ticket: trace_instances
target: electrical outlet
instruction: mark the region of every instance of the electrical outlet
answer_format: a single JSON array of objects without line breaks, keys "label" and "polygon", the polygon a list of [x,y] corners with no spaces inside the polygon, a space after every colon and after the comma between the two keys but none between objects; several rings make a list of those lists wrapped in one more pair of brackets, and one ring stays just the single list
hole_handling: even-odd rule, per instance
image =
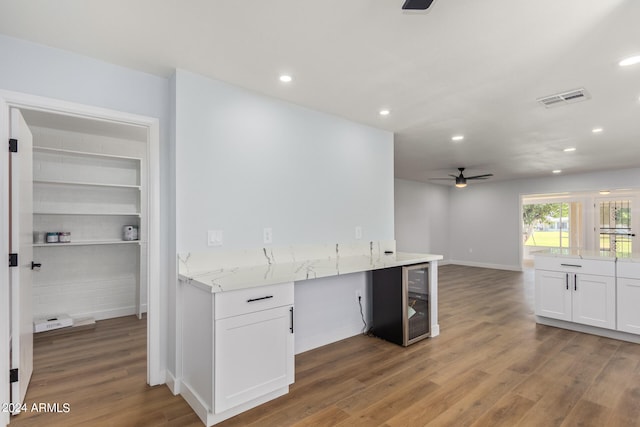
[{"label": "electrical outlet", "polygon": [[263,243],[266,244],[272,244],[273,237],[272,228],[268,227],[263,229]]},{"label": "electrical outlet", "polygon": [[222,246],[223,244],[223,231],[221,230],[208,230],[207,238],[208,246]]},{"label": "electrical outlet", "polygon": [[358,240],[362,239],[362,226],[356,226],[355,229],[355,239]]}]

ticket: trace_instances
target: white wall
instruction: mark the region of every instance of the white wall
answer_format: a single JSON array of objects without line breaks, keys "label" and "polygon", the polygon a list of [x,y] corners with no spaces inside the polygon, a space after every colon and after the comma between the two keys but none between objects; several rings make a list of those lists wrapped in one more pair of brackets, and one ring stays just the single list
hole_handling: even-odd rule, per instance
[{"label": "white wall", "polygon": [[[161,348],[166,348],[167,317],[166,312],[168,280],[169,275],[168,266],[175,262],[175,247],[171,247],[169,227],[173,217],[174,203],[172,193],[168,191],[170,175],[164,172],[170,170],[168,122],[169,112],[169,85],[167,79],[136,71],[65,51],[29,42],[0,35],[0,56],[11,63],[0,67],[0,89],[35,95],[130,113],[160,118],[160,149],[161,211],[160,215],[161,239],[161,265],[163,269],[160,273],[161,305]],[[166,364],[166,353],[161,354],[161,370]],[[1,238],[6,239],[4,231]]]},{"label": "white wall", "polygon": [[[209,251],[263,247],[263,227],[272,227],[274,246],[347,242],[354,240],[356,225],[363,228],[363,240],[394,240],[393,134],[271,98],[179,69],[171,80],[175,94],[176,199],[176,231],[178,252]],[[300,352],[359,333],[363,327],[355,294],[356,289],[366,289],[368,281],[366,272],[333,278],[296,282],[296,351]],[[224,243],[222,247],[208,247],[206,230],[223,229]],[[366,315],[367,298],[364,292],[363,303]]]},{"label": "white wall", "polygon": [[[176,74],[176,160],[177,252],[263,247],[263,227],[273,228],[273,246],[353,241],[355,226],[363,226],[363,240],[392,240],[394,235],[393,222],[393,134],[253,93],[231,85],[179,70]],[[217,248],[207,247],[207,230],[224,230],[224,246]]]},{"label": "white wall", "polygon": [[521,239],[520,220],[520,196],[528,194],[594,190],[638,187],[640,180],[640,168],[615,171],[608,171],[574,175],[557,176],[535,179],[527,179],[499,182],[486,182],[470,185],[464,189],[459,190],[455,189],[450,192],[450,227],[451,261],[473,265],[511,269],[520,269],[520,245]]},{"label": "white wall", "polygon": [[443,255],[445,261],[449,259],[449,218],[450,214],[449,205],[449,198],[450,186],[432,184],[396,179],[394,192],[395,202],[395,237],[398,251],[418,253],[429,253]]}]

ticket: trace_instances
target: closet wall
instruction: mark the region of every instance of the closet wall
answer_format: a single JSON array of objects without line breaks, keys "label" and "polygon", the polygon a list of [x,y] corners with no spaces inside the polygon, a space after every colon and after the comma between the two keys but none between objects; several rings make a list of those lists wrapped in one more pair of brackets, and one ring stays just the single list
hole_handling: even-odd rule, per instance
[{"label": "closet wall", "polygon": [[[35,318],[64,313],[74,318],[93,317],[97,320],[146,312],[146,255],[147,251],[146,218],[146,142],[116,137],[35,126],[30,126],[34,139],[33,162],[34,196],[34,261],[43,265],[33,273],[33,309]],[[47,232],[69,232],[71,243],[47,243]],[[138,227],[138,240],[124,241],[123,228],[126,224]]]}]

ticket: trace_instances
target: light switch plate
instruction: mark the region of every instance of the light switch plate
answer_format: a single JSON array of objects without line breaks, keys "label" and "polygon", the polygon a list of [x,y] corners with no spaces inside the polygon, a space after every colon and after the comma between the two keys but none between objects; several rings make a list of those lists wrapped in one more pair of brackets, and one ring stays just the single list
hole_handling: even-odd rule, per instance
[{"label": "light switch plate", "polygon": [[272,228],[268,227],[267,227],[263,229],[263,243],[266,244],[272,244],[273,239],[273,235]]},{"label": "light switch plate", "polygon": [[208,230],[208,246],[222,246],[223,244],[223,231],[221,230]]},{"label": "light switch plate", "polygon": [[355,229],[355,239],[358,240],[362,239],[362,226],[356,226]]}]

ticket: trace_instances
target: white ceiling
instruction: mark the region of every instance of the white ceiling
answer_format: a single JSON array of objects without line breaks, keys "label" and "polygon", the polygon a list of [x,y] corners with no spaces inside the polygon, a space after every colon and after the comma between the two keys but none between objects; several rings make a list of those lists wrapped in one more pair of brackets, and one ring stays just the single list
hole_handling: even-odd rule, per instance
[{"label": "white ceiling", "polygon": [[[305,106],[394,132],[396,177],[422,181],[456,172],[457,167],[467,167],[466,175],[494,172],[494,180],[551,175],[552,169],[562,169],[564,174],[640,166],[640,65],[623,68],[616,65],[621,58],[640,53],[640,1],[636,0],[436,0],[427,12],[402,12],[402,0],[187,0],[32,0],[28,1],[0,0],[0,33],[67,50],[158,75],[169,76],[175,68],[182,68]],[[592,100],[547,110],[535,101],[539,97],[583,87],[591,94]],[[286,86],[277,80],[280,73],[292,74],[294,81]],[[387,118],[377,115],[381,107],[392,110]],[[464,133],[465,140],[455,143],[449,138]],[[570,145],[578,149],[571,154],[561,151]],[[604,132],[594,135],[590,129],[603,126]]]}]

